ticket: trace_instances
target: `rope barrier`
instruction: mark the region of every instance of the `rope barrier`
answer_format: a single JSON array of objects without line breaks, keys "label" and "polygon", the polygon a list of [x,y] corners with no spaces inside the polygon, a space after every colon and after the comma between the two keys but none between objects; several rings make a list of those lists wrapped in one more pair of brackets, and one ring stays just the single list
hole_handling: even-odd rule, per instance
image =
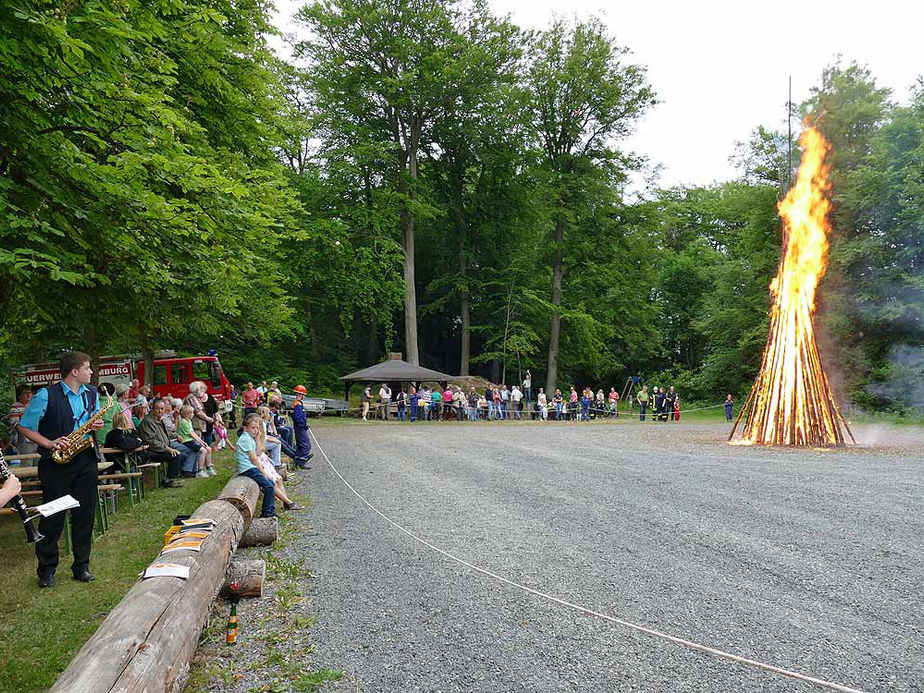
[{"label": "rope barrier", "polygon": [[592,617],[598,618],[670,642],[695,650],[744,665],[843,693],[866,693],[861,690],[821,679],[718,649],[658,630],[605,614],[548,594],[506,578],[469,562],[432,544],[392,519],[377,508],[349,483],[331,461],[321,445],[315,433],[310,431],[318,449],[331,469],[345,486],[365,505],[373,512],[395,528],[422,545],[458,564],[482,574],[492,579],[545,600],[571,609]]}]

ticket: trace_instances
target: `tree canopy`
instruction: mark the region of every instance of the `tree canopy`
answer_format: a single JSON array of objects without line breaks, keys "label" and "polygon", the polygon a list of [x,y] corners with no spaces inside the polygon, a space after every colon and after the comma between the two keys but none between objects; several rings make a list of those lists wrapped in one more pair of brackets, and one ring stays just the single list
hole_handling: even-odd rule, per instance
[{"label": "tree canopy", "polygon": [[[746,391],[757,371],[768,325],[768,286],[779,260],[780,225],[776,207],[789,178],[787,136],[758,124],[732,155],[741,172],[735,181],[629,194],[628,180],[644,163],[644,153],[625,150],[623,140],[643,114],[657,107],[657,85],[598,19],[556,20],[544,31],[526,32],[492,13],[484,0],[318,0],[304,4],[297,17],[309,32],[288,63],[268,49],[269,3],[189,0],[58,3],[25,0],[0,6],[0,301],[5,329],[0,335],[0,370],[76,348],[94,355],[173,348],[186,353],[217,349],[231,378],[275,378],[331,392],[339,374],[376,362],[390,349],[437,370],[517,383],[529,368],[548,387],[621,385],[631,376],[680,387],[687,399],[714,400]],[[924,406],[922,337],[924,205],[924,80],[899,104],[863,65],[837,62],[827,68],[799,112],[819,126],[832,143],[833,227],[829,270],[820,291],[818,320],[826,363],[841,397],[870,410]]]}]

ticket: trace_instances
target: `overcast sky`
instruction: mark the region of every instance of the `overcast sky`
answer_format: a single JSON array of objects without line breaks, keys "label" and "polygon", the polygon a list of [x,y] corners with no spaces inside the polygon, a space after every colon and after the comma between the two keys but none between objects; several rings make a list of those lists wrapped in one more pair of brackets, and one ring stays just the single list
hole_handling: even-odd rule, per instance
[{"label": "overcast sky", "polygon": [[[618,42],[632,50],[632,60],[647,67],[649,79],[661,102],[642,120],[626,146],[664,167],[658,185],[705,184],[735,177],[728,159],[734,152],[734,142],[746,139],[750,131],[760,124],[785,129],[788,77],[792,75],[794,103],[804,99],[813,85],[818,85],[822,69],[841,55],[845,64],[854,60],[869,67],[880,85],[892,88],[895,100],[907,102],[910,87],[924,70],[924,5],[916,0],[867,2],[829,1],[810,3],[781,0],[772,3],[707,1],[606,3],[599,0],[488,0],[497,14],[509,14],[520,27],[543,29],[555,13],[579,17],[600,16]],[[275,0],[279,11],[277,23],[285,32],[296,31],[290,19],[302,0]]]}]

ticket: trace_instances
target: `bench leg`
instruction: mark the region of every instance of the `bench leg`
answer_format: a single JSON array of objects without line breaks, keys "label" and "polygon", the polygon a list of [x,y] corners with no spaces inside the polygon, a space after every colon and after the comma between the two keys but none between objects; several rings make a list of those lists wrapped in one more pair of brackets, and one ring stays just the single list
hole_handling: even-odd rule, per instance
[{"label": "bench leg", "polygon": [[70,510],[66,510],[64,520],[64,531],[65,551],[65,555],[70,555],[71,551],[71,533]]},{"label": "bench leg", "polygon": [[96,519],[94,537],[101,536],[105,531],[103,517],[103,506],[98,492],[97,496],[96,513]]}]

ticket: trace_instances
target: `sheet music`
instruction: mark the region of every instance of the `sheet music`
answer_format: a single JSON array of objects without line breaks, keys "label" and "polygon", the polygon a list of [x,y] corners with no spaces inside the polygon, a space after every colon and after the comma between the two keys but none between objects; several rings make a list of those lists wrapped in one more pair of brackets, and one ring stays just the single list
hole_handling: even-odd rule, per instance
[{"label": "sheet music", "polygon": [[42,516],[47,517],[62,511],[74,508],[80,507],[80,503],[70,495],[66,495],[47,503],[35,507],[35,510],[39,512]]}]

